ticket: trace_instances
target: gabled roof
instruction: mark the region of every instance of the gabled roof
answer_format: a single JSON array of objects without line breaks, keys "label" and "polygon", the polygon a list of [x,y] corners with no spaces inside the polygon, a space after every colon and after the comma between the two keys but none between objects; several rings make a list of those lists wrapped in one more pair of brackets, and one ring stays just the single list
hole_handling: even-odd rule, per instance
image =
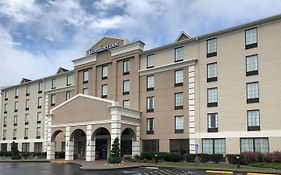
[{"label": "gabled roof", "polygon": [[31,80],[24,78],[23,77],[20,83],[21,84],[28,82],[32,81]]},{"label": "gabled roof", "polygon": [[56,74],[60,74],[68,71],[70,70],[64,69],[66,68],[59,67],[59,68],[56,73]]},{"label": "gabled roof", "polygon": [[188,34],[183,31],[182,31],[177,38],[176,41],[180,41],[185,40],[191,38]]}]

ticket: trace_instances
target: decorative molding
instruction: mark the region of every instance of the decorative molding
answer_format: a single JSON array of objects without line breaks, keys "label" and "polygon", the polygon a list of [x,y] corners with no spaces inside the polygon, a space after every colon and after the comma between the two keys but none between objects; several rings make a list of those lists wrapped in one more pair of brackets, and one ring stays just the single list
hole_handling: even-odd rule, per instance
[{"label": "decorative molding", "polygon": [[135,50],[139,50],[143,51],[144,50],[144,46],[145,44],[141,41],[135,41],[137,42],[129,43],[129,44],[117,47],[110,50],[111,52],[111,56],[114,56],[130,52]]},{"label": "decorative molding", "polygon": [[1,140],[1,143],[12,143],[14,141],[17,143],[21,142],[20,143],[36,142],[42,142],[43,144],[44,140],[42,137],[42,139],[38,139],[34,138],[36,139],[24,139],[10,140]]},{"label": "decorative molding", "polygon": [[83,65],[88,63],[95,62],[96,62],[96,56],[97,58],[96,54],[94,54],[89,56],[88,56],[74,60],[72,60],[74,67],[77,66]]},{"label": "decorative molding", "polygon": [[73,90],[74,89],[74,85],[69,86],[63,87],[62,87],[54,89],[47,90],[44,92],[46,95],[58,92],[66,91],[69,90]]},{"label": "decorative molding", "polygon": [[281,137],[281,130],[263,130],[261,131],[248,131],[250,132],[244,131],[236,131],[212,133],[195,133],[195,138],[230,138],[234,138],[251,137]]}]

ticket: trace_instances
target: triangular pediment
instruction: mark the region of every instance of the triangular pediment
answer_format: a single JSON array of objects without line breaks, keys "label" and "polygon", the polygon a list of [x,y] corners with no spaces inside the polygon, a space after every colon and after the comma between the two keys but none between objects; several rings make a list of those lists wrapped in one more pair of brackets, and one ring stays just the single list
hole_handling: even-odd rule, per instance
[{"label": "triangular pediment", "polygon": [[59,67],[59,68],[56,73],[56,74],[60,74],[68,71],[70,70],[64,69],[66,68]]},{"label": "triangular pediment", "polygon": [[26,83],[31,81],[31,80],[24,78],[23,77],[20,83],[21,84]]},{"label": "triangular pediment", "polygon": [[176,41],[180,41],[185,40],[191,38],[188,34],[183,31],[182,31],[177,38]]}]

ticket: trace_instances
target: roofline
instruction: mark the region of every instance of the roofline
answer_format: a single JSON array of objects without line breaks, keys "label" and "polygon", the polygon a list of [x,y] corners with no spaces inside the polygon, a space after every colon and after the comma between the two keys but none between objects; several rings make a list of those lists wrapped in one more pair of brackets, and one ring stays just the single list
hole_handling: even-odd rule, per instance
[{"label": "roofline", "polygon": [[151,49],[145,51],[140,54],[142,55],[146,55],[151,54],[158,51],[168,48],[174,47],[180,45],[186,44],[205,39],[217,36],[218,35],[219,35],[231,32],[242,29],[247,28],[249,28],[258,25],[274,21],[279,20],[281,19],[281,14],[277,14],[279,15],[276,15],[265,18],[242,24],[237,26],[226,28],[225,29],[209,33],[197,36],[186,40],[180,41],[175,42],[158,47]]},{"label": "roofline", "polygon": [[17,87],[18,87],[30,84],[37,82],[47,80],[45,79],[50,79],[52,78],[61,76],[67,74],[72,73],[75,71],[73,70],[69,70],[69,71],[58,74],[53,75],[49,76],[34,80],[32,80],[28,82],[16,85],[10,85],[12,86],[2,88],[1,91],[7,90],[10,89]]}]

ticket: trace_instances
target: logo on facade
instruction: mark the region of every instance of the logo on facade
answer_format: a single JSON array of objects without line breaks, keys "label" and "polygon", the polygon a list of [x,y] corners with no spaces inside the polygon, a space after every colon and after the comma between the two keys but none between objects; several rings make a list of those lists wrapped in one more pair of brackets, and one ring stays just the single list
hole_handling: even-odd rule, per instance
[{"label": "logo on facade", "polygon": [[94,49],[92,48],[88,50],[88,54],[91,55],[97,53],[103,52],[108,50],[119,46],[119,44],[117,43],[112,43],[114,44],[104,45],[106,46],[101,46],[98,48]]}]

